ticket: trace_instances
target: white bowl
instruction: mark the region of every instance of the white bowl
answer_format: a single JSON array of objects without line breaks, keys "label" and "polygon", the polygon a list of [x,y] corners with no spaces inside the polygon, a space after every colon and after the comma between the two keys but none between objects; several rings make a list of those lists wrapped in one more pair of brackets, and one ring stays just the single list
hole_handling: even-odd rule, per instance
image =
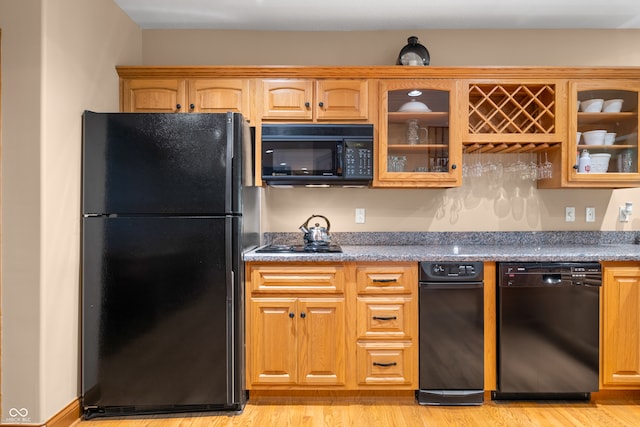
[{"label": "white bowl", "polygon": [[581,136],[582,134],[583,133],[578,131],[576,135],[576,143],[579,144],[580,142]]},{"label": "white bowl", "polygon": [[605,136],[607,132],[606,130],[593,130],[591,131],[583,132],[583,140],[586,145],[603,145]]},{"label": "white bowl", "polygon": [[401,112],[431,112],[430,108],[425,104],[421,102],[414,99],[412,99],[412,100],[404,104],[400,107],[398,111]]},{"label": "white bowl", "polygon": [[617,134],[612,132],[608,132],[605,134],[604,141],[604,145],[613,145],[615,141],[616,135]]},{"label": "white bowl", "polygon": [[583,112],[600,112],[602,109],[604,101],[603,99],[588,99],[590,100],[585,100],[580,102],[580,107]]},{"label": "white bowl", "polygon": [[623,99],[612,99],[604,101],[602,111],[605,112],[620,112],[622,107],[623,101]]},{"label": "white bowl", "polygon": [[590,155],[591,159],[590,168],[590,173],[605,173],[608,171],[609,163],[612,154],[606,153],[595,153]]}]

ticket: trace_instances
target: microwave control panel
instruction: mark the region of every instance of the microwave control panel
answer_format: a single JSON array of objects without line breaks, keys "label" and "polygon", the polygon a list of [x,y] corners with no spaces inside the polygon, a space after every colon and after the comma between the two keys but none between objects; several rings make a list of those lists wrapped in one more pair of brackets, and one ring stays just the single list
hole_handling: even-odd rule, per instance
[{"label": "microwave control panel", "polygon": [[344,155],[345,163],[345,177],[354,178],[373,178],[373,145],[372,141],[365,141],[345,140],[345,151]]}]

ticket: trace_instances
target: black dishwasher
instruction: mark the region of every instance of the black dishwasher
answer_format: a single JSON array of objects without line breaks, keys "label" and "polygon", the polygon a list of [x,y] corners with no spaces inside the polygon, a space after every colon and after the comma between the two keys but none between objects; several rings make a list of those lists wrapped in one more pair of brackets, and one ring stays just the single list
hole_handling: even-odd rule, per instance
[{"label": "black dishwasher", "polygon": [[599,351],[599,292],[602,280],[601,266],[598,262],[588,263],[556,262],[540,263],[499,263],[498,270],[497,390],[491,394],[494,399],[574,399],[589,400],[591,391],[598,391]]},{"label": "black dishwasher", "polygon": [[483,262],[420,262],[419,303],[419,389],[416,393],[417,403],[425,405],[478,405],[483,402],[484,388],[484,319]]}]

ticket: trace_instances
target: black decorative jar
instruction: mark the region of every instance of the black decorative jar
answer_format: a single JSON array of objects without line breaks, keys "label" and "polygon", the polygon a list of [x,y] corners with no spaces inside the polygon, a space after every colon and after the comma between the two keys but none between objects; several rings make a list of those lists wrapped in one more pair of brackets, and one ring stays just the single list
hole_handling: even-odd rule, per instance
[{"label": "black decorative jar", "polygon": [[401,49],[397,60],[396,65],[425,66],[429,65],[430,61],[430,56],[426,47],[419,43],[417,37],[413,36],[408,38],[408,44]]}]

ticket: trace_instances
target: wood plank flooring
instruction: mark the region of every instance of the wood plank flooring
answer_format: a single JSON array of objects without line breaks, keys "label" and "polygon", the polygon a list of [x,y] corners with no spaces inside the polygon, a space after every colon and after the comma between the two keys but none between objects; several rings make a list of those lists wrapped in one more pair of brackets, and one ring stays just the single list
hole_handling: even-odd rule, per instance
[{"label": "wood plank flooring", "polygon": [[482,406],[468,407],[448,407],[422,406],[411,403],[398,403],[384,404],[378,403],[292,404],[249,403],[240,415],[217,414],[196,414],[173,416],[151,416],[122,419],[102,419],[78,422],[73,427],[217,427],[221,426],[300,427],[344,427],[348,426],[383,427],[401,426],[456,427],[477,426],[488,427],[499,426],[512,427],[581,426],[632,427],[640,426],[640,400],[611,400],[574,403],[526,402],[486,402]]}]

